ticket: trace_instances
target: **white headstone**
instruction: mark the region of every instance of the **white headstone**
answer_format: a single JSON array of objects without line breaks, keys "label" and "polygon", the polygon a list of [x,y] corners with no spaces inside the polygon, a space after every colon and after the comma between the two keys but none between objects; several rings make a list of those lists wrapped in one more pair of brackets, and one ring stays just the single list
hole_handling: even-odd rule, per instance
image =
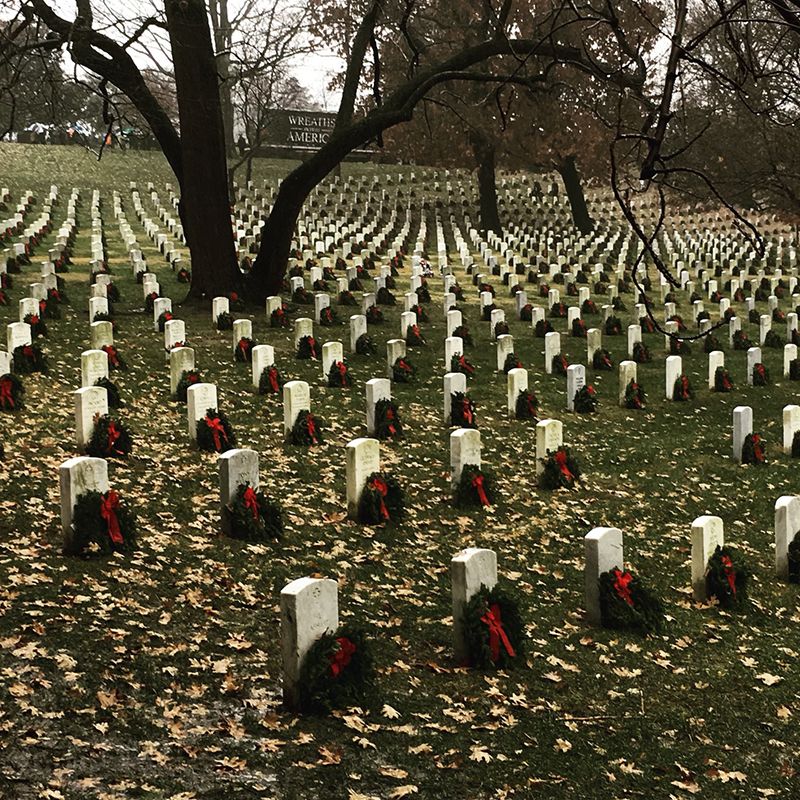
[{"label": "white headstone", "polygon": [[391,400],[391,380],[384,378],[375,378],[367,381],[365,388],[366,400],[366,418],[367,432],[369,436],[373,436],[376,431],[375,406],[378,401],[383,400]]},{"label": "white headstone", "polygon": [[170,374],[170,394],[175,395],[178,384],[184,372],[190,372],[195,370],[195,352],[193,348],[187,347],[174,348],[169,352]]},{"label": "white headstone", "polygon": [[469,464],[481,467],[481,441],[480,432],[476,429],[461,428],[451,433],[450,440],[451,487],[455,487],[458,483],[465,465]]},{"label": "white headstone", "polygon": [[792,361],[797,359],[798,355],[798,349],[796,344],[789,343],[784,346],[783,357],[783,374],[784,378],[789,377],[790,373],[790,366]]},{"label": "white headstone", "polygon": [[691,568],[691,576],[694,598],[699,601],[707,600],[705,575],[707,564],[716,547],[724,545],[724,529],[722,519],[717,516],[703,515],[693,521],[691,531],[691,545],[692,549]]},{"label": "white headstone", "polygon": [[713,351],[708,354],[708,388],[713,390],[715,385],[715,375],[717,368],[722,367],[724,368],[725,360],[725,354],[721,351]]},{"label": "white headstone", "polygon": [[522,368],[515,368],[510,370],[507,376],[507,409],[508,417],[512,419],[516,417],[516,410],[517,402],[520,392],[528,390],[528,373],[526,369]]},{"label": "white headstone", "polygon": [[95,417],[108,415],[108,394],[104,387],[90,386],[79,389],[73,393],[76,425],[76,442],[79,449],[84,449],[90,441],[94,431]]},{"label": "white headstone", "polygon": [[762,355],[760,347],[750,347],[747,352],[747,379],[748,385],[753,385],[753,371],[756,364],[762,362]]},{"label": "white headstone", "polygon": [[466,394],[467,390],[466,379],[466,375],[459,372],[449,372],[444,375],[443,382],[443,415],[445,424],[450,426],[452,408],[451,403],[453,393],[460,392]]},{"label": "white headstone", "polygon": [[791,496],[781,496],[775,503],[774,527],[775,543],[775,563],[776,573],[779,578],[786,579],[789,571],[788,554],[788,548],[795,536],[800,530],[800,496],[793,495]]},{"label": "white headstone", "polygon": [[310,411],[310,391],[308,382],[297,380],[293,380],[284,384],[283,391],[283,410],[284,434],[290,433],[298,415],[302,411]]},{"label": "white headstone", "polygon": [[574,401],[576,393],[585,386],[586,382],[585,373],[585,366],[581,364],[572,365],[567,368],[567,410],[574,411]]},{"label": "white headstone", "polygon": [[82,456],[70,459],[60,465],[59,472],[61,523],[65,546],[69,548],[72,538],[72,523],[74,506],[80,496],[89,491],[107,492],[109,488],[107,462],[101,458],[94,458]]},{"label": "white headstone", "polygon": [[626,360],[619,363],[619,406],[625,407],[625,396],[627,387],[631,381],[638,382],[637,375],[638,371],[636,362],[630,360]]},{"label": "white headstone", "polygon": [[90,326],[91,336],[91,343],[92,349],[98,350],[105,346],[113,346],[114,342],[113,331],[113,324],[109,321],[92,322]]},{"label": "white headstone", "polygon": [[343,346],[341,342],[331,341],[322,345],[322,372],[323,378],[327,378],[331,368],[335,362],[344,362],[343,350]]},{"label": "white headstone", "polygon": [[549,453],[557,450],[563,443],[563,428],[561,420],[549,419],[544,419],[537,423],[536,428],[536,472],[537,476],[543,472],[544,468],[544,461]]},{"label": "white headstone", "polygon": [[187,414],[188,430],[191,440],[197,440],[197,422],[205,416],[208,410],[218,410],[217,389],[216,384],[204,383],[196,383],[187,388]]},{"label": "white headstone", "polygon": [[81,353],[81,385],[83,388],[95,386],[97,380],[104,378],[108,379],[109,375],[108,355],[102,350],[88,350]]},{"label": "white headstone", "polygon": [[585,604],[588,621],[594,625],[599,625],[601,621],[599,582],[600,575],[615,568],[624,569],[623,543],[622,534],[619,528],[605,527],[598,527],[589,532],[585,537]]},{"label": "white headstone", "polygon": [[380,450],[378,440],[373,438],[358,438],[346,444],[346,478],[347,508],[350,518],[356,518],[359,503],[367,478],[373,473],[380,471]]},{"label": "white headstone", "polygon": [[274,348],[270,345],[257,345],[252,348],[251,355],[252,355],[251,368],[251,378],[253,387],[257,389],[259,387],[262,373],[266,368],[274,365]]},{"label": "white headstone", "polygon": [[[496,339],[496,364],[498,372],[502,372],[504,368],[507,357],[514,352],[514,342],[513,337],[509,334],[503,334]],[[546,334],[549,336],[554,334]]]},{"label": "white headstone", "polygon": [[365,315],[360,314],[350,316],[349,322],[350,324],[350,349],[351,353],[356,353],[356,345],[359,338],[367,333],[367,319]]},{"label": "white headstone", "polygon": [[306,336],[313,336],[313,321],[309,318],[301,317],[303,318],[297,318],[294,323],[294,348],[297,349],[301,339]]},{"label": "white headstone", "polygon": [[783,450],[786,454],[791,453],[793,440],[796,433],[800,428],[800,406],[791,404],[784,407],[782,412],[783,430]]},{"label": "white headstone", "polygon": [[674,389],[675,383],[682,373],[682,360],[680,356],[668,356],[666,360],[665,369],[665,397],[669,400],[673,400]]},{"label": "white headstone", "polygon": [[587,330],[587,364],[591,366],[593,363],[594,356],[596,351],[602,348],[602,333],[600,329],[592,328]]},{"label": "white headstone", "polygon": [[212,310],[211,314],[212,318],[212,323],[216,324],[217,319],[221,314],[230,312],[229,298],[220,296],[212,299]]},{"label": "white headstone", "polygon": [[497,560],[495,552],[487,549],[467,548],[456,555],[451,561],[450,570],[452,597],[452,609],[454,644],[454,654],[457,662],[462,663],[468,655],[463,626],[464,622],[464,609],[474,595],[483,587],[491,590],[497,584]]},{"label": "white headstone", "polygon": [[639,324],[628,325],[627,335],[628,356],[632,358],[635,344],[642,342],[642,330]]},{"label": "white headstone", "polygon": [[734,460],[741,462],[742,458],[742,450],[745,438],[752,433],[753,425],[753,415],[752,408],[747,406],[736,406],[733,411],[733,456]]},{"label": "white headstone", "polygon": [[391,339],[386,342],[387,354],[387,374],[390,380],[393,376],[393,364],[400,358],[405,358],[406,354],[406,343],[404,339]]},{"label": "white headstone", "polygon": [[17,322],[6,325],[7,337],[7,351],[12,358],[14,350],[18,347],[32,344],[31,327],[29,324],[22,322]]},{"label": "white headstone", "polygon": [[561,340],[560,333],[556,332],[550,332],[545,335],[545,372],[552,375],[552,361],[555,356],[561,353]]}]

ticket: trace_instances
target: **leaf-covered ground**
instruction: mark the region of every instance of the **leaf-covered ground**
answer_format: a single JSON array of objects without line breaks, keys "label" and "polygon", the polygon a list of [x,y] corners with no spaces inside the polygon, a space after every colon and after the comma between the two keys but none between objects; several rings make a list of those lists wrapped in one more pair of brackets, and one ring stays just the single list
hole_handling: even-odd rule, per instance
[{"label": "leaf-covered ground", "polygon": [[[548,493],[536,488],[533,426],[505,416],[506,378],[494,372],[495,356],[487,324],[479,320],[476,290],[456,268],[467,295],[464,317],[476,340],[467,357],[479,367],[468,387],[478,407],[484,462],[498,477],[500,500],[490,511],[467,513],[452,508],[449,492],[449,430],[441,420],[444,325],[440,282],[433,279],[426,348],[410,353],[421,374],[418,384],[392,386],[405,424],[406,440],[381,446],[383,465],[400,478],[408,494],[409,518],[393,527],[367,529],[345,519],[344,446],[364,431],[364,383],[385,372],[384,341],[397,335],[399,307],[387,313],[386,325],[370,327],[380,354],[349,357],[353,389],[327,389],[318,363],[294,360],[290,332],[270,329],[262,309],[248,309],[257,342],[273,344],[282,373],[312,384],[312,409],[328,422],[326,442],[309,451],[283,445],[280,400],[253,394],[248,366],[233,363],[229,334],[212,330],[209,309],[176,306],[185,293],[135,220],[127,183],[170,180],[161,159],[151,154],[108,154],[99,166],[79,148],[0,146],[0,166],[14,199],[29,186],[41,197],[52,182],[61,188],[60,223],[72,185],[81,186],[80,233],[67,283],[71,304],[62,320],[49,322],[50,375],[26,378],[26,409],[0,417],[6,459],[0,466],[0,796],[7,798],[324,798],[793,797],[799,794],[798,588],[774,580],[773,507],[778,496],[798,492],[797,466],[781,452],[781,408],[795,399],[797,385],[782,379],[782,350],[763,349],[775,384],[767,388],[746,387],[745,354],[723,346],[736,389],[726,396],[706,390],[707,358],[697,344],[683,362],[697,393],[689,404],[665,401],[663,336],[644,336],[655,358],[638,372],[649,399],[645,412],[617,407],[617,374],[587,371],[601,398],[596,416],[565,412],[566,379],[544,374],[543,341],[515,317],[505,286],[492,280],[544,415],[563,419],[565,440],[580,457],[586,478],[576,490]],[[83,561],[61,555],[57,470],[76,450],[71,392],[80,385],[80,352],[89,347],[88,309],[89,204],[93,187],[100,187],[111,268],[121,292],[116,343],[131,369],[115,375],[127,404],[120,414],[136,435],[132,459],[110,464],[110,482],[137,506],[141,548],[132,556]],[[241,444],[260,452],[263,487],[285,505],[287,533],[279,544],[250,546],[220,536],[216,456],[199,453],[186,433],[185,407],[171,399],[163,349],[127,264],[110,202],[116,188],[149,262],[184,321],[204,379],[214,382]],[[341,615],[372,627],[379,671],[378,694],[369,703],[329,718],[299,717],[281,708],[278,597],[287,581],[314,573],[338,580]],[[501,575],[522,594],[530,639],[526,667],[508,673],[484,674],[460,669],[451,658],[449,560],[466,545],[496,549]],[[663,597],[669,618],[664,635],[644,639],[587,627],[583,618],[583,536],[600,524],[623,529],[626,559]],[[754,572],[751,610],[737,615],[691,601],[689,532],[692,519],[705,512],[723,517],[728,541],[744,551]],[[768,465],[743,467],[730,459],[732,409],[753,405],[755,427],[768,441]],[[17,301],[38,272],[36,259],[16,280],[0,319],[15,322]],[[585,362],[585,340],[562,338],[569,363]],[[624,357],[625,337],[603,337],[616,363]],[[349,340],[344,326],[315,331],[322,340]],[[679,313],[690,318],[688,298],[682,293]],[[401,299],[409,276],[405,267],[396,294]],[[742,325],[757,340],[757,325]]]}]

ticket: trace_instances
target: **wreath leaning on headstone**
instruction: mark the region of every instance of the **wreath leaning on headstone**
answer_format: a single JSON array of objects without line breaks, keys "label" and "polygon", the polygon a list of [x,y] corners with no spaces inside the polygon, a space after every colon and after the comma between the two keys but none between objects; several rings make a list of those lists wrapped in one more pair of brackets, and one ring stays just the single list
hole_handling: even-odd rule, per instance
[{"label": "wreath leaning on headstone", "polygon": [[793,538],[789,544],[787,553],[788,567],[788,581],[791,583],[800,583],[800,530]]},{"label": "wreath leaning on headstone", "polygon": [[116,384],[107,378],[102,377],[95,380],[95,385],[104,388],[107,393],[107,398],[108,408],[113,409],[122,407],[125,405],[121,398],[120,391]]},{"label": "wreath leaning on headstone", "polygon": [[390,399],[379,399],[375,404],[375,435],[380,440],[404,438],[402,423],[396,404]]},{"label": "wreath leaning on headstone", "polygon": [[23,374],[28,374],[36,372],[47,373],[49,368],[47,358],[38,344],[34,342],[30,344],[21,345],[15,348],[13,352],[13,368],[16,373]]},{"label": "wreath leaning on headstone", "polygon": [[10,373],[0,376],[0,411],[15,411],[21,409],[24,403],[25,388],[21,380],[16,376]]},{"label": "wreath leaning on headstone", "polygon": [[721,366],[716,368],[714,376],[714,390],[717,392],[726,393],[732,391],[734,387],[733,382],[727,369]]},{"label": "wreath leaning on headstone", "polygon": [[475,416],[476,406],[474,402],[466,393],[458,391],[451,393],[451,405],[450,424],[453,426],[467,428],[478,428]]},{"label": "wreath leaning on headstone", "polygon": [[759,362],[754,365],[752,373],[752,386],[767,386],[770,382],[770,377],[768,368],[763,363]]},{"label": "wreath leaning on headstone", "polygon": [[360,355],[371,355],[377,352],[377,347],[373,339],[368,334],[364,333],[359,336],[356,341],[356,353]]},{"label": "wreath leaning on headstone", "polygon": [[283,377],[276,366],[274,364],[266,367],[262,370],[259,381],[258,393],[261,395],[280,392],[285,382]]},{"label": "wreath leaning on headstone", "polygon": [[690,400],[694,397],[694,393],[688,378],[685,374],[681,374],[675,381],[673,388],[673,400],[681,402]]},{"label": "wreath leaning on headstone", "polygon": [[515,419],[520,420],[530,419],[538,421],[538,409],[539,403],[535,393],[527,389],[521,389],[517,397],[515,408]]},{"label": "wreath leaning on headstone", "polygon": [[603,348],[599,348],[593,353],[592,365],[595,370],[604,371],[613,371],[613,361],[610,352]]},{"label": "wreath leaning on headstone", "polygon": [[470,599],[464,607],[463,616],[463,630],[467,659],[470,666],[480,669],[505,669],[524,663],[524,626],[517,599],[514,595],[496,585],[491,590],[482,584],[480,588]]},{"label": "wreath leaning on headstone", "polygon": [[70,535],[65,546],[65,553],[72,555],[85,555],[92,551],[98,551],[102,553],[117,552],[129,552],[136,547],[136,526],[134,513],[122,500],[119,494],[111,488],[108,492],[88,491],[79,496],[73,509],[73,516]]},{"label": "wreath leaning on headstone", "polygon": [[373,659],[367,635],[362,628],[352,625],[342,625],[334,632],[326,632],[310,647],[301,664],[298,683],[298,702],[300,710],[309,713],[327,713],[333,709],[360,704],[370,691],[374,681]]},{"label": "wreath leaning on headstone", "polygon": [[565,356],[561,353],[557,353],[552,357],[551,364],[551,370],[554,375],[566,376],[569,363]]},{"label": "wreath leaning on headstone", "polygon": [[571,489],[580,478],[582,473],[579,463],[572,455],[568,447],[561,445],[556,450],[548,451],[545,458],[541,460],[544,466],[539,479],[539,484],[542,489],[554,490],[562,487]]},{"label": "wreath leaning on headstone", "polygon": [[318,360],[320,356],[318,343],[314,337],[307,334],[299,339],[298,344],[296,358],[301,359],[313,359]]},{"label": "wreath leaning on headstone", "polygon": [[706,590],[707,597],[716,597],[720,607],[728,609],[741,607],[746,604],[748,584],[750,575],[748,569],[739,563],[738,553],[733,548],[717,546],[714,552],[709,559],[705,572]]},{"label": "wreath leaning on headstone", "polygon": [[475,374],[475,366],[462,354],[455,354],[451,356],[450,372],[461,373],[470,376]]},{"label": "wreath leaning on headstone", "polygon": [[307,447],[320,444],[324,441],[322,433],[324,427],[321,420],[317,419],[309,410],[301,410],[297,416],[288,437],[288,443]]},{"label": "wreath leaning on headstone", "polygon": [[639,410],[644,409],[646,401],[646,394],[641,384],[632,379],[628,384],[625,391],[624,401],[626,408],[630,409]]},{"label": "wreath leaning on headstone", "polygon": [[282,506],[257,489],[253,489],[247,482],[239,485],[231,503],[223,508],[223,512],[227,517],[229,531],[232,537],[250,542],[260,542],[280,539],[283,533]]},{"label": "wreath leaning on headstone", "polygon": [[[270,327],[277,328],[288,327],[289,323],[289,320],[286,308],[283,304],[272,311],[270,317]],[[231,318],[231,329],[233,322]]]},{"label": "wreath leaning on headstone", "polygon": [[29,325],[31,329],[31,336],[35,338],[41,337],[46,338],[48,337],[48,330],[43,318],[38,314],[26,314],[23,321]]},{"label": "wreath leaning on headstone", "polygon": [[408,359],[404,357],[399,357],[394,363],[392,369],[394,381],[400,383],[410,383],[416,381],[416,369]]},{"label": "wreath leaning on headstone", "polygon": [[218,331],[232,330],[234,321],[232,316],[228,311],[224,311],[216,316],[215,326]]},{"label": "wreath leaning on headstone", "polygon": [[660,632],[664,622],[664,610],[660,601],[633,573],[616,567],[599,576],[599,598],[602,626],[609,628],[623,630],[631,630],[644,634]]},{"label": "wreath leaning on headstone", "polygon": [[375,305],[371,305],[366,311],[365,314],[368,324],[375,324],[379,325],[384,323],[385,319],[382,310]]},{"label": "wreath leaning on headstone", "polygon": [[521,361],[518,356],[513,352],[509,352],[506,357],[503,366],[503,371],[506,375],[513,369],[522,368],[523,366]]},{"label": "wreath leaning on headstone", "polygon": [[255,345],[254,340],[248,337],[241,337],[238,341],[234,350],[234,355],[235,361],[243,363],[252,362],[252,350]]},{"label": "wreath leaning on headstone", "polygon": [[405,500],[404,493],[398,481],[391,475],[379,472],[374,472],[367,478],[359,500],[357,514],[359,522],[369,525],[375,525],[400,519],[405,511]]},{"label": "wreath leaning on headstone", "polygon": [[194,370],[185,370],[182,373],[176,386],[176,399],[183,403],[187,403],[187,392],[189,387],[193,385],[201,382],[201,376],[199,372]]},{"label": "wreath leaning on headstone", "polygon": [[350,377],[349,368],[345,360],[333,362],[330,367],[327,378],[327,385],[331,388],[346,388],[350,386],[352,382]]},{"label": "wreath leaning on headstone", "polygon": [[741,464],[764,464],[766,461],[766,444],[758,433],[750,433],[745,438],[742,447]]},{"label": "wreath leaning on headstone", "polygon": [[211,408],[206,411],[205,416],[196,421],[196,436],[199,449],[203,451],[222,453],[236,447],[236,438],[226,417],[215,409]]},{"label": "wreath leaning on headstone", "polygon": [[108,365],[110,370],[117,370],[126,371],[128,368],[127,362],[123,359],[115,345],[105,345],[100,348],[107,354]]},{"label": "wreath leaning on headstone", "polygon": [[591,384],[586,384],[575,393],[573,404],[574,410],[578,413],[595,413],[599,401],[597,397],[597,392]]},{"label": "wreath leaning on headstone", "polygon": [[127,427],[119,420],[109,415],[98,416],[94,422],[94,429],[86,448],[88,455],[103,458],[126,458],[130,455],[133,445],[132,437]]},{"label": "wreath leaning on headstone", "polygon": [[457,508],[485,507],[490,506],[494,503],[495,485],[494,476],[489,472],[484,472],[476,464],[465,464],[462,469],[460,477],[455,489],[454,503]]}]

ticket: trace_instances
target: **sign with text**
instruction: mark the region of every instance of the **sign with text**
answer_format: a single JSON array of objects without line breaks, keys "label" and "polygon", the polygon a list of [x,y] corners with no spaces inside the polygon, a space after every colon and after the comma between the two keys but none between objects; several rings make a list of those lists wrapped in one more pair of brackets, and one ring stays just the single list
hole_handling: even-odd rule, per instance
[{"label": "sign with text", "polygon": [[275,110],[270,113],[269,120],[261,135],[262,144],[269,147],[278,147],[299,150],[317,150],[327,142],[335,127],[336,113],[308,111]]}]

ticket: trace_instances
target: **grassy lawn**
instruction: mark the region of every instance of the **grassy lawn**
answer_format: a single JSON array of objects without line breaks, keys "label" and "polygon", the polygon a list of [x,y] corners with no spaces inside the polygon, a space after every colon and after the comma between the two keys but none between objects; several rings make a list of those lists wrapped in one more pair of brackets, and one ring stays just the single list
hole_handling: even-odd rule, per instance
[{"label": "grassy lawn", "polygon": [[[586,370],[601,399],[595,416],[566,412],[566,379],[544,373],[544,342],[516,317],[506,286],[492,278],[542,414],[563,420],[565,441],[580,460],[586,479],[572,491],[545,492],[536,486],[534,425],[506,419],[506,376],[497,374],[489,324],[480,321],[477,292],[459,266],[455,270],[468,298],[460,307],[476,342],[466,355],[478,368],[468,384],[477,408],[484,462],[496,475],[500,498],[492,509],[467,513],[453,508],[449,491],[449,428],[442,423],[443,321],[441,282],[433,278],[426,348],[409,351],[420,380],[392,386],[407,437],[381,447],[382,465],[400,479],[407,493],[408,518],[396,525],[368,529],[345,519],[344,446],[365,433],[364,384],[385,372],[385,340],[395,337],[410,270],[404,267],[384,326],[369,328],[379,354],[347,357],[355,385],[346,391],[326,388],[319,363],[295,360],[291,332],[271,329],[262,309],[248,309],[257,342],[272,344],[283,376],[310,382],[313,411],[327,422],[325,443],[308,451],[283,444],[281,400],[252,392],[249,366],[233,363],[230,332],[214,331],[209,310],[178,306],[186,292],[147,238],[134,213],[127,182],[163,184],[171,178],[162,157],[151,153],[108,153],[99,164],[78,148],[0,145],[0,172],[15,201],[22,190],[60,187],[59,224],[72,186],[81,187],[80,229],[66,286],[71,302],[62,319],[48,322],[50,374],[26,377],[26,410],[0,416],[6,458],[0,472],[0,798],[469,798],[787,798],[800,796],[798,588],[774,580],[773,509],[778,496],[800,492],[797,465],[781,452],[781,409],[796,400],[797,385],[782,378],[782,349],[763,349],[774,384],[764,389],[746,386],[746,354],[729,349],[726,329],[719,333],[736,391],[719,395],[706,389],[707,357],[697,343],[683,362],[697,395],[687,404],[664,400],[664,337],[644,335],[655,359],[638,370],[649,401],[639,413],[617,407],[618,373]],[[100,188],[110,265],[123,301],[116,305],[116,344],[131,369],[113,374],[127,404],[119,413],[136,437],[131,460],[109,464],[110,483],[137,507],[140,546],[134,556],[84,560],[62,556],[57,466],[76,454],[72,392],[80,386],[80,352],[88,347],[90,189]],[[217,384],[221,403],[242,445],[259,451],[263,488],[285,505],[286,537],[275,545],[248,545],[220,536],[217,456],[198,452],[186,433],[186,407],[170,398],[163,346],[131,273],[111,207],[116,188],[148,261],[185,324],[203,379]],[[279,592],[288,581],[310,574],[338,580],[340,615],[371,627],[379,672],[376,697],[328,718],[296,716],[281,708]],[[451,655],[449,561],[467,545],[496,549],[501,577],[521,592],[529,637],[526,667],[505,673],[478,673],[456,666]],[[602,524],[622,529],[626,559],[662,596],[669,617],[664,635],[644,638],[587,627],[583,617],[583,536]],[[691,601],[689,526],[700,514],[718,514],[725,521],[726,539],[745,553],[753,573],[751,609],[737,615]],[[737,404],[754,407],[754,427],[768,442],[767,466],[740,466],[730,459],[732,410]],[[15,280],[2,320],[17,321],[16,304],[39,273],[36,258]],[[335,306],[343,325],[314,330],[319,339],[349,342],[348,307]],[[564,336],[561,344],[570,363],[586,362],[585,340]],[[625,335],[603,339],[616,364],[627,356]],[[279,163],[258,164],[258,180],[278,176]],[[632,319],[634,295],[624,295],[623,331]],[[689,298],[681,292],[678,313],[691,319]],[[756,341],[759,329],[743,315],[743,329]],[[429,246],[435,251],[433,215],[428,215]],[[291,317],[314,315],[304,306]]]}]

